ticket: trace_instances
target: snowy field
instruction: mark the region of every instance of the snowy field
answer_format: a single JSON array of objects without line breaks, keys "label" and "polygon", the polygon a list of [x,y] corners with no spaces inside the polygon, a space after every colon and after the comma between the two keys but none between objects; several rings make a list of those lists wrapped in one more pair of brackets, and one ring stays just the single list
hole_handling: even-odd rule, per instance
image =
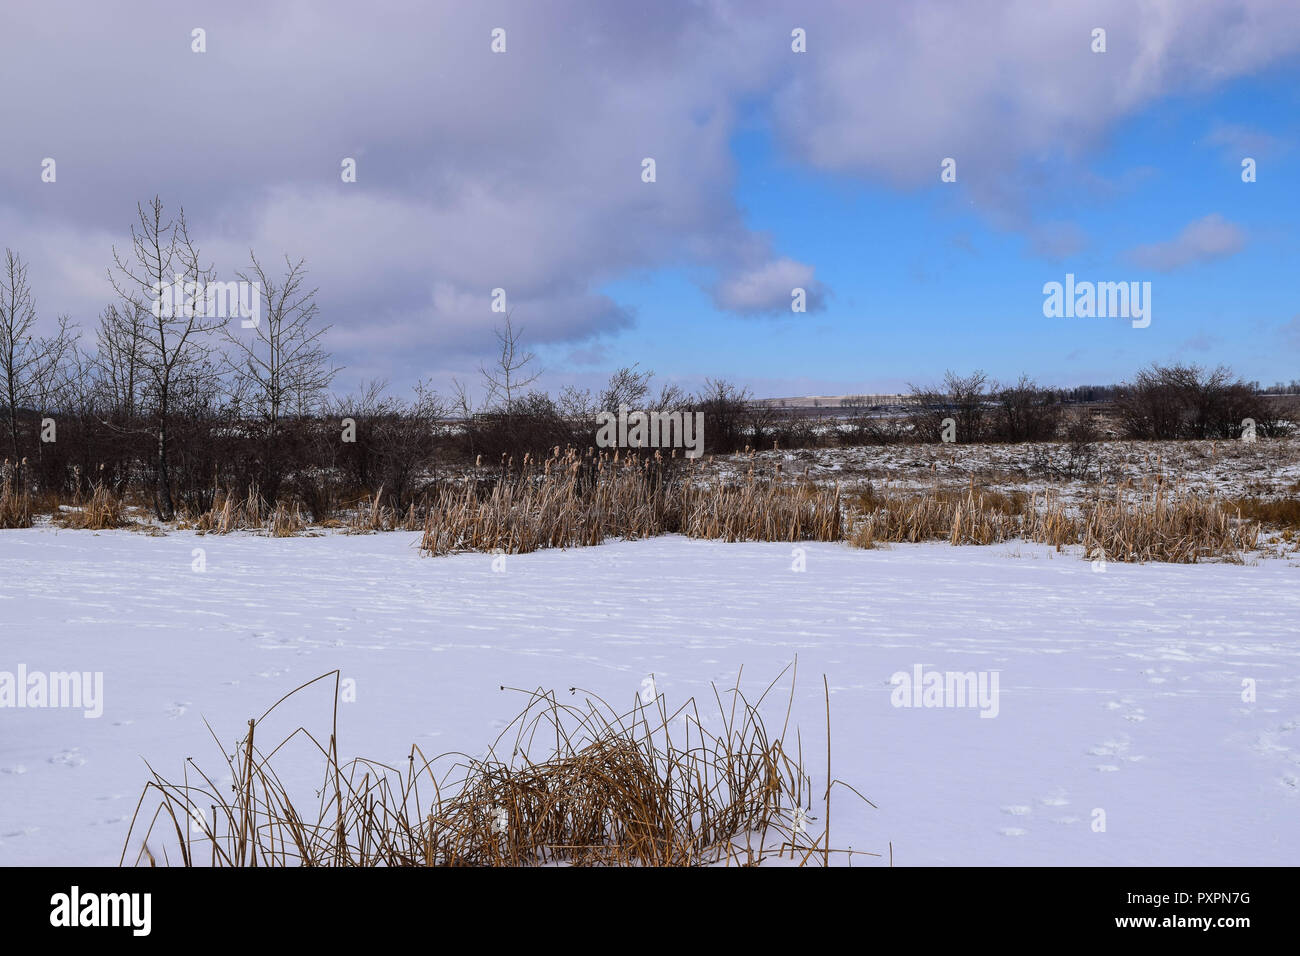
[{"label": "snowy field", "polygon": [[[1300,840],[1300,569],[1276,559],[1249,566],[1108,565],[1102,574],[1076,555],[1030,545],[955,548],[934,543],[867,552],[836,544],[803,544],[803,572],[788,545],[716,543],[674,537],[512,557],[496,572],[488,555],[422,558],[415,533],[289,538],[42,530],[0,532],[0,672],[103,671],[104,716],[94,720],[73,709],[0,709],[0,864],[116,864],[146,772],[143,759],[176,780],[188,755],[211,771],[222,765],[202,718],[229,744],[284,692],[334,667],[356,681],[357,701],[340,706],[340,752],[403,763],[408,750],[482,752],[523,702],[499,686],[585,689],[628,707],[648,674],[673,705],[692,695],[711,705],[710,681],[731,686],[743,664],[745,690],[755,694],[798,654],[795,713],[816,787],[824,785],[823,673],[831,688],[833,771],[879,806],[875,811],[841,790],[833,805],[833,845],[886,854],[857,864],[885,863],[891,840],[896,864],[1294,864]],[[992,720],[973,707],[893,707],[891,675],[922,671],[997,673],[999,697]],[[296,703],[292,720],[328,734],[329,693]],[[768,723],[780,728],[787,700],[774,692]],[[205,550],[206,571],[192,570],[196,546]],[[1243,701],[1243,681],[1254,681],[1256,701]]]},{"label": "snowy field", "polygon": [[1141,488],[1160,474],[1181,493],[1211,494],[1227,500],[1251,495],[1267,498],[1293,497],[1300,488],[1300,437],[1259,441],[1101,441],[1074,452],[1066,442],[977,444],[867,445],[759,452],[754,456],[719,457],[718,469],[735,476],[743,473],[757,460],[760,468],[781,462],[787,474],[803,474],[821,483],[839,482],[849,491],[869,482],[917,491],[939,484],[962,489],[972,477],[978,486],[1007,492],[1042,493],[1046,487],[1067,502],[1095,497],[1100,478],[1102,489],[1113,492],[1116,483],[1130,482]]}]

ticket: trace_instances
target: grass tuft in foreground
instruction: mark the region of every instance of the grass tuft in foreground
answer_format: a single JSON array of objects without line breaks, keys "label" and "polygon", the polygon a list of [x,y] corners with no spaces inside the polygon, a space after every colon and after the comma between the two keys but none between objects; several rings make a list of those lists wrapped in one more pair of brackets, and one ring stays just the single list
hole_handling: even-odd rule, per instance
[{"label": "grass tuft in foreground", "polygon": [[[527,866],[548,864],[665,866],[752,865],[774,857],[802,866],[872,854],[830,848],[829,790],[820,798],[823,829],[814,836],[812,781],[784,736],[770,734],[758,709],[776,681],[752,704],[737,686],[724,696],[714,689],[717,713],[705,719],[692,698],[670,712],[662,695],[644,692],[628,712],[573,689],[580,704],[562,704],[553,691],[526,691],[527,704],[482,758],[453,753],[429,759],[415,746],[401,769],[366,759],[338,760],[337,737],[339,674],[336,670],[296,689],[248,726],[247,734],[226,757],[227,782],[220,784],[191,761],[180,784],[153,773],[141,796],[123,854],[136,851],[133,863],[230,866]],[[301,727],[267,748],[258,732],[270,714],[300,691],[334,678],[334,724],[324,742]],[[291,751],[303,747],[325,766],[319,784],[296,788],[284,782]],[[295,798],[298,791],[314,794],[306,803]],[[140,816],[148,800],[153,812]]]}]

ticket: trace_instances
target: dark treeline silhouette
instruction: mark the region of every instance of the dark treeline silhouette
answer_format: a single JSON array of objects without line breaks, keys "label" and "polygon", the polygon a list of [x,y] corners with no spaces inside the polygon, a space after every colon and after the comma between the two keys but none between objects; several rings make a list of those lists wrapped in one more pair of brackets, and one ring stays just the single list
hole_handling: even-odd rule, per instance
[{"label": "dark treeline silhouette", "polygon": [[[182,209],[173,218],[156,198],[138,206],[129,249],[114,249],[108,285],[114,295],[89,334],[61,316],[47,336],[36,335],[38,309],[21,255],[7,249],[0,265],[0,431],[5,487],[45,498],[46,508],[102,490],[147,504],[160,519],[205,513],[222,497],[246,497],[251,490],[268,505],[292,500],[318,522],[366,497],[400,513],[419,504],[442,474],[479,464],[489,472],[547,459],[557,447],[595,450],[598,414],[620,410],[704,413],[704,452],[904,442],[1092,442],[1104,437],[1143,439],[1239,438],[1249,424],[1259,439],[1283,433],[1300,383],[1265,390],[1220,368],[1152,364],[1121,384],[1048,389],[1023,376],[1013,383],[993,383],[982,373],[947,373],[940,385],[913,387],[905,404],[887,409],[847,400],[833,417],[759,402],[744,387],[713,378],[695,395],[669,385],[652,392],[653,372],[634,366],[619,369],[598,392],[568,387],[555,397],[534,387],[540,371],[507,315],[493,364],[480,368],[484,396],[476,404],[459,382],[448,397],[420,384],[409,399],[392,396],[380,381],[343,396],[330,390],[338,371],[322,344],[324,332],[304,262],[285,257],[279,269],[268,268],[252,251],[238,279],[256,290],[258,321],[251,326],[195,308],[158,308],[159,288],[179,280],[201,286],[213,282],[215,274],[192,241]],[[661,448],[665,460],[682,455]]]}]

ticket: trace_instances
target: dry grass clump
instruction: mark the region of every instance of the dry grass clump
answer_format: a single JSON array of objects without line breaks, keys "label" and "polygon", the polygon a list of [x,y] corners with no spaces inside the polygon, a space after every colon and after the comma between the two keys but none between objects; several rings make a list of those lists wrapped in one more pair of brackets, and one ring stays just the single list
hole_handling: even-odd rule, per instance
[{"label": "dry grass clump", "polygon": [[395,517],[392,509],[382,505],[383,486],[382,485],[372,498],[366,498],[347,523],[346,527],[349,533],[364,534],[394,529]]},{"label": "dry grass clump", "polygon": [[0,468],[0,529],[30,528],[32,521],[32,506],[30,496],[25,489],[18,488],[15,473],[16,467],[6,460]]},{"label": "dry grass clump", "polygon": [[863,511],[857,516],[848,540],[858,547],[871,548],[883,543],[947,540],[952,544],[992,544],[1018,539],[1054,546],[1082,545],[1086,556],[1104,555],[1107,559],[1128,562],[1158,561],[1188,564],[1211,557],[1240,563],[1243,553],[1258,547],[1258,525],[1231,513],[1214,498],[1194,495],[1171,496],[1162,482],[1149,495],[1135,495],[1120,487],[1112,497],[1088,501],[1070,510],[1049,494],[1031,496],[1027,501],[1016,501],[975,491],[973,484],[963,493],[935,491],[909,495],[878,495],[870,491],[851,502]]},{"label": "dry grass clump", "polygon": [[283,502],[279,502],[267,520],[267,528],[272,537],[290,537],[300,534],[308,525],[307,520],[302,513],[299,505],[295,503],[292,510]]},{"label": "dry grass clump", "polygon": [[90,500],[72,510],[60,512],[57,521],[64,527],[83,530],[103,530],[124,527],[130,523],[126,513],[126,503],[102,483],[96,483],[93,487]]},{"label": "dry grass clump", "polygon": [[268,508],[256,485],[250,486],[245,497],[237,498],[228,490],[214,494],[212,506],[194,520],[194,527],[201,532],[211,534],[226,534],[240,530],[257,530],[262,528]]},{"label": "dry grass clump", "polygon": [[741,485],[689,482],[681,489],[682,531],[690,537],[736,541],[837,541],[843,539],[843,522],[839,486],[823,487],[809,482],[759,481],[751,476]]},{"label": "dry grass clump", "polygon": [[435,493],[425,518],[422,550],[434,555],[463,551],[526,553],[543,548],[597,545],[610,538],[637,539],[676,531],[696,537],[757,541],[841,540],[842,534],[838,489],[818,488],[811,483],[750,476],[740,483],[706,479],[677,469],[671,459],[600,454],[583,456],[571,449],[561,454],[558,449],[540,464],[525,457],[521,472],[506,471],[488,486],[469,481],[460,486],[444,486]]},{"label": "dry grass clump", "polygon": [[1260,527],[1255,523],[1233,515],[1216,499],[1199,495],[1185,495],[1171,501],[1162,484],[1152,495],[1133,502],[1118,494],[1110,500],[1100,499],[1087,508],[1083,525],[1083,544],[1088,555],[1099,553],[1112,560],[1143,562],[1193,563],[1206,558],[1216,558],[1241,563],[1243,553],[1258,548]]},{"label": "dry grass clump", "polygon": [[522,472],[504,474],[487,489],[469,480],[461,487],[447,486],[436,491],[425,520],[422,550],[434,555],[463,551],[526,553],[543,548],[593,546],[611,537],[638,538],[661,534],[676,528],[668,513],[662,464],[646,459],[581,458],[571,450],[561,456],[553,456],[538,467],[525,456]]},{"label": "dry grass clump", "polygon": [[426,511],[411,501],[405,512],[383,505],[383,485],[373,496],[365,495],[345,522],[331,521],[322,522],[323,527],[338,527],[350,534],[366,534],[388,531],[419,531],[424,528]]},{"label": "dry grass clump", "polygon": [[[225,758],[231,781],[219,786],[190,761],[183,783],[170,782],[151,770],[122,855],[132,849],[146,798],[158,801],[140,838],[135,863],[230,866],[530,866],[543,864],[669,866],[758,863],[770,856],[787,854],[797,863],[830,863],[832,853],[829,832],[829,785],[823,830],[812,835],[812,781],[780,736],[770,735],[757,709],[735,687],[727,704],[715,689],[719,730],[706,729],[693,699],[670,713],[661,694],[622,712],[584,694],[582,706],[562,704],[552,691],[527,692],[527,705],[481,759],[453,753],[430,759],[413,746],[403,769],[360,758],[340,764],[337,747],[338,671],[299,687],[248,726],[248,733]],[[300,728],[265,752],[254,743],[257,730],[270,713],[303,688],[334,677],[334,722],[327,742]],[[299,805],[272,762],[296,740],[325,763],[324,778],[307,805]]]},{"label": "dry grass clump", "polygon": [[222,535],[238,531],[261,531],[273,537],[290,537],[302,533],[310,524],[297,502],[290,504],[281,500],[272,508],[262,496],[257,485],[253,484],[242,498],[227,491],[214,494],[213,506],[193,520],[192,527],[200,533]]},{"label": "dry grass clump", "polygon": [[1148,494],[1122,485],[1113,496],[1068,507],[1050,492],[1029,495],[978,489],[972,479],[963,490],[937,487],[920,493],[866,490],[843,501],[839,488],[774,474],[729,480],[691,470],[675,470],[661,458],[581,457],[571,450],[561,456],[558,452],[540,466],[525,459],[522,472],[503,472],[495,482],[444,486],[435,495],[425,517],[421,549],[433,555],[462,551],[524,553],[544,548],[594,545],[613,537],[638,538],[673,532],[726,541],[847,541],[867,549],[881,544],[945,540],[954,545],[988,545],[1019,539],[1057,547],[1082,545],[1087,556],[1098,551],[1115,560],[1189,562],[1213,557],[1237,561],[1257,544],[1258,525],[1230,514],[1216,499],[1170,493],[1168,482],[1156,481]]},{"label": "dry grass clump", "polygon": [[977,491],[973,483],[964,491],[937,489],[916,495],[879,494],[870,488],[850,501],[850,509],[858,514],[849,539],[854,546],[870,548],[882,543],[916,542],[930,540],[947,540],[954,545],[964,544],[987,545],[1027,536],[1056,545],[1071,543],[1071,528],[1060,505],[1045,494],[1041,500],[1017,493],[1008,495],[997,492]]},{"label": "dry grass clump", "polygon": [[[1262,525],[1283,530],[1300,530],[1300,497],[1267,498],[1263,497],[1244,497],[1234,499],[1228,502],[1228,507],[1239,514],[1243,518],[1258,522]],[[1292,492],[1300,491],[1300,487],[1292,487]]]}]

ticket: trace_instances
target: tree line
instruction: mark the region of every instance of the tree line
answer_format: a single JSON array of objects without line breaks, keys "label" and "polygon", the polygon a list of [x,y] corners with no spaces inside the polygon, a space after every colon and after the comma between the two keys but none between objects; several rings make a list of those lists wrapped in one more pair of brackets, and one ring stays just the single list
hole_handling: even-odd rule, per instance
[{"label": "tree line", "polygon": [[421,383],[408,398],[393,396],[380,381],[341,396],[331,389],[339,370],[323,345],[324,325],[304,261],[288,257],[271,267],[252,252],[237,278],[257,293],[257,322],[244,324],[197,307],[159,308],[159,290],[174,285],[200,290],[216,277],[193,240],[182,208],[171,215],[156,197],[138,205],[127,247],[113,249],[108,278],[113,297],[87,336],[63,315],[39,335],[36,303],[23,257],[7,248],[0,266],[0,406],[6,475],[12,485],[54,501],[100,488],[144,499],[160,520],[206,512],[220,493],[241,495],[254,488],[266,502],[293,499],[319,521],[362,496],[382,494],[385,506],[402,511],[426,495],[444,467],[462,469],[469,463],[509,469],[528,455],[543,459],[557,446],[591,451],[601,410],[703,411],[706,452],[892,442],[1097,440],[1105,430],[1078,402],[1106,402],[1115,435],[1134,439],[1233,438],[1251,421],[1259,438],[1280,434],[1295,411],[1224,369],[1152,365],[1121,385],[1047,390],[1025,376],[1010,385],[993,383],[982,373],[947,373],[940,385],[912,388],[912,403],[902,416],[858,406],[832,421],[757,402],[747,388],[712,378],[694,395],[670,384],[653,390],[653,372],[634,366],[618,369],[601,390],[566,388],[554,396],[535,387],[540,369],[507,315],[493,362],[479,367],[483,398],[475,403],[460,382],[446,396]]}]

